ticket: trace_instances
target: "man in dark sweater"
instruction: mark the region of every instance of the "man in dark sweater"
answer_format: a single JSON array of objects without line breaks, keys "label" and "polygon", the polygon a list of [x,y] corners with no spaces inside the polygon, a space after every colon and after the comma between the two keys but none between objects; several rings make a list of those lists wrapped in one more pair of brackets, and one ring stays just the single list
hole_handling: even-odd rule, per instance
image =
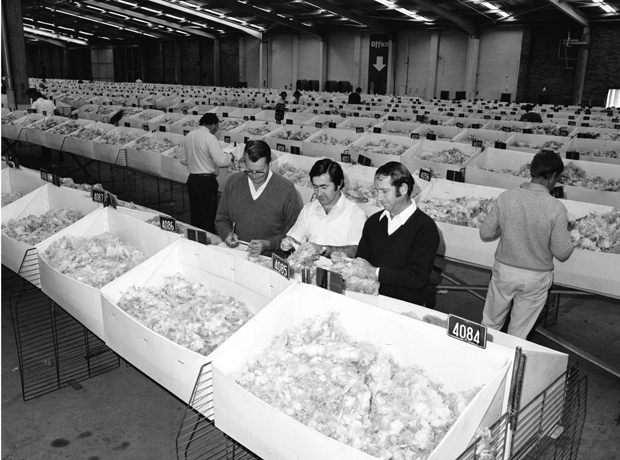
[{"label": "man in dark sweater", "polygon": [[522,114],[519,120],[519,121],[532,122],[536,122],[540,123],[542,122],[542,118],[540,114],[541,113],[533,112],[532,113],[533,107],[531,104],[526,104],[523,108],[523,109],[526,113]]},{"label": "man in dark sweater", "polygon": [[425,305],[430,277],[435,257],[440,241],[438,229],[434,221],[425,213],[417,208],[411,196],[414,186],[414,180],[411,174],[403,164],[396,162],[389,162],[379,168],[375,175],[374,184],[378,192],[378,200],[385,209],[370,216],[366,222],[356,256],[367,261],[367,269],[376,271],[380,285],[379,293],[391,297],[420,305]]},{"label": "man in dark sweater", "polygon": [[355,91],[355,92],[350,93],[350,94],[348,98],[348,104],[362,104],[361,97],[362,88],[358,87],[357,87]]},{"label": "man in dark sweater", "polygon": [[249,249],[252,256],[263,254],[269,256],[275,251],[279,250],[281,241],[297,220],[301,207],[294,185],[283,177],[269,169],[271,158],[271,149],[263,140],[247,141],[244,151],[244,171],[233,175],[228,179],[220,201],[215,222],[216,231],[229,247],[235,247],[242,241],[249,242]]}]

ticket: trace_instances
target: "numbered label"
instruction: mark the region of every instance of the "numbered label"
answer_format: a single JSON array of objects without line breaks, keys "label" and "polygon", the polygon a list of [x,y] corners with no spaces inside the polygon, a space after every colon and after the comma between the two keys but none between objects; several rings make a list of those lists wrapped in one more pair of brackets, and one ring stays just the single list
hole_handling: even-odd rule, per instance
[{"label": "numbered label", "polygon": [[149,127],[147,123],[143,123],[145,124],[142,124],[142,129],[145,131],[149,131]]},{"label": "numbered label", "polygon": [[279,151],[284,152],[286,151],[286,149],[284,144],[280,144],[278,143],[276,147],[278,148],[275,148]]},{"label": "numbered label", "polygon": [[569,159],[575,160],[579,160],[580,156],[580,153],[577,151],[568,151],[566,154],[566,158]]},{"label": "numbered label", "polygon": [[347,153],[342,153],[341,156],[341,162],[346,163],[351,163],[351,155]]},{"label": "numbered label", "polygon": [[159,216],[160,222],[160,228],[163,230],[171,232],[176,233],[177,229],[177,224],[175,219],[171,217]]},{"label": "numbered label", "polygon": [[323,124],[322,126],[322,123],[318,122],[316,124],[315,122],[315,127],[318,128],[322,128]]},{"label": "numbered label", "polygon": [[337,126],[338,125],[334,122],[330,122],[328,125],[329,128],[336,128]]},{"label": "numbered label", "polygon": [[487,343],[487,330],[486,326],[465,319],[454,315],[449,315],[448,320],[447,332],[448,336],[484,349]]},{"label": "numbered label", "polygon": [[456,122],[456,126],[461,129],[465,128],[464,127],[463,123],[458,122],[457,124]]},{"label": "numbered label", "polygon": [[289,262],[276,254],[272,254],[272,268],[281,275],[287,279],[290,279],[290,267]]},{"label": "numbered label", "polygon": [[373,129],[373,133],[375,133],[380,134],[381,132],[381,128],[375,127]]},{"label": "numbered label", "polygon": [[364,133],[364,128],[362,127],[356,127],[356,133]]},{"label": "numbered label", "polygon": [[422,169],[420,169],[419,176],[419,178],[426,181],[430,181],[432,178],[432,174],[430,170]]},{"label": "numbered label", "polygon": [[472,141],[472,146],[475,147],[479,148],[483,146],[483,142],[480,140],[474,140],[476,141]]},{"label": "numbered label", "polygon": [[360,164],[364,166],[371,166],[372,162],[371,159],[362,155],[359,155],[358,158],[358,164]]},{"label": "numbered label", "polygon": [[293,124],[293,120],[291,119],[287,119],[285,123],[288,124]]},{"label": "numbered label", "polygon": [[431,141],[435,141],[437,137],[436,134],[432,133],[428,133],[426,136],[426,139]]},{"label": "numbered label", "polygon": [[94,202],[103,204],[104,202],[105,204],[105,198],[106,192],[104,191],[94,190],[94,188],[91,192],[91,197]]}]

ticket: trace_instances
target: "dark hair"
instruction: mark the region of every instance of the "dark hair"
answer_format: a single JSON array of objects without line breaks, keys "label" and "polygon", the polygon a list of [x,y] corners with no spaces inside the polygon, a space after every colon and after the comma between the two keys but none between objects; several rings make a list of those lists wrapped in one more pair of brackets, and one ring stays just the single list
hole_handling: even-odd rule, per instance
[{"label": "dark hair", "polygon": [[537,178],[541,177],[549,180],[554,173],[560,174],[564,171],[564,166],[560,155],[551,150],[543,150],[536,154],[533,159],[530,166],[530,173],[533,178]]},{"label": "dark hair", "polygon": [[205,113],[201,118],[199,122],[200,125],[203,126],[216,125],[219,123],[219,119],[215,113]]},{"label": "dark hair", "polygon": [[362,92],[362,88],[361,87],[357,87],[356,90],[357,93],[361,93]]},{"label": "dark hair", "polygon": [[287,93],[284,91],[283,91],[279,94],[284,100],[287,96]]},{"label": "dark hair", "polygon": [[407,186],[407,195],[411,195],[413,191],[415,182],[413,177],[407,168],[402,163],[393,161],[385,164],[378,168],[375,174],[375,179],[381,180],[389,176],[391,179],[391,185],[395,186],[397,190],[397,196],[400,196],[399,187],[405,183]]},{"label": "dark hair", "polygon": [[33,95],[32,99],[36,100],[40,98],[47,100],[47,97],[45,95],[38,91],[35,91],[34,96]]},{"label": "dark hair", "polygon": [[247,154],[250,161],[254,163],[262,158],[266,158],[266,162],[269,164],[271,160],[271,149],[268,144],[264,141],[260,140],[250,140],[245,144],[244,153]]},{"label": "dark hair", "polygon": [[312,167],[309,173],[311,182],[314,177],[323,175],[328,173],[331,181],[337,188],[342,189],[344,186],[344,174],[340,164],[328,158],[323,158],[325,159],[318,160]]},{"label": "dark hair", "polygon": [[293,95],[297,100],[301,96],[301,92],[298,90],[296,90],[293,94]]},{"label": "dark hair", "polygon": [[527,104],[521,108],[523,109],[523,110],[527,112],[531,111],[533,109],[533,105],[529,104]]}]

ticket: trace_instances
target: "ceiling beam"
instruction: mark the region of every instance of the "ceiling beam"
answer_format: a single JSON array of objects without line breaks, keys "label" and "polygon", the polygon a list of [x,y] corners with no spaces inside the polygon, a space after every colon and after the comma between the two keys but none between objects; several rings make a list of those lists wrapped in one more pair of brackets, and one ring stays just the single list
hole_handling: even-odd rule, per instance
[{"label": "ceiling beam", "polygon": [[237,0],[237,1],[218,2],[225,8],[241,11],[245,13],[275,22],[288,27],[294,28],[312,35],[322,38],[322,34],[314,27],[309,27],[297,21],[279,16],[276,14],[271,13],[249,4],[242,3]]},{"label": "ceiling beam", "polygon": [[183,27],[177,24],[168,21],[162,20],[156,17],[146,15],[129,8],[119,8],[108,3],[104,3],[93,0],[82,0],[82,3],[103,8],[121,14],[155,24],[161,25],[185,32],[211,39],[216,39],[215,35],[188,27]]},{"label": "ceiling beam", "polygon": [[262,32],[244,26],[240,24],[205,13],[201,11],[197,11],[171,2],[168,0],[149,0],[150,2],[181,11],[187,14],[199,17],[204,19],[222,24],[228,27],[235,28],[257,38],[262,39]]},{"label": "ceiling beam", "polygon": [[562,11],[571,18],[583,26],[588,28],[588,22],[589,22],[588,18],[579,11],[574,8],[565,2],[558,0],[546,0],[555,6]]},{"label": "ceiling beam", "polygon": [[303,0],[303,3],[315,6],[322,9],[328,10],[332,12],[368,27],[391,35],[394,31],[381,24],[370,19],[364,18],[352,13],[348,10],[323,0]]},{"label": "ceiling beam", "polygon": [[24,32],[24,37],[28,39],[30,41],[43,41],[58,46],[62,48],[66,48],[66,43],[61,40],[56,40],[51,38],[28,33],[29,32]]},{"label": "ceiling beam", "polygon": [[477,26],[468,20],[463,18],[459,15],[445,9],[439,6],[432,0],[414,0],[415,3],[452,22],[459,26],[463,30],[468,33],[469,36],[474,37],[477,35]]}]

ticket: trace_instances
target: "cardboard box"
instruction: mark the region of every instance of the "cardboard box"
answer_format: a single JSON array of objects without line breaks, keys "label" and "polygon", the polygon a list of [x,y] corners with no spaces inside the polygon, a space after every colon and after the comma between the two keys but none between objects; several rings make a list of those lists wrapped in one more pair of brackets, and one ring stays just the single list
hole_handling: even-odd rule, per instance
[{"label": "cardboard box", "polygon": [[149,130],[159,132],[170,132],[172,125],[187,116],[180,113],[169,113],[167,112],[163,114],[156,117],[151,118],[147,123],[149,127]]},{"label": "cardboard box", "polygon": [[452,141],[460,144],[473,145],[472,136],[483,141],[483,147],[487,148],[494,147],[496,142],[501,142],[506,143],[513,135],[512,133],[482,129],[466,129],[454,137]]},{"label": "cardboard box", "polygon": [[[118,156],[121,150],[125,148],[128,143],[122,145],[118,144],[105,144],[100,142],[101,137],[100,137],[93,140],[93,155],[94,159],[113,164],[117,163]],[[144,134],[144,130],[136,128],[117,127],[112,130],[107,131],[110,133],[115,132],[131,132],[137,134],[139,138]]]},{"label": "cardboard box", "polygon": [[[232,112],[233,112],[239,108],[236,106],[225,105],[219,104],[212,109],[207,112],[211,113],[215,113],[221,120],[222,116],[224,118],[228,118]],[[211,101],[211,104],[213,104],[213,101]]]},{"label": "cardboard box", "polygon": [[66,235],[72,235],[78,237],[91,237],[107,232],[123,241],[132,245],[144,253],[147,259],[182,237],[179,234],[163,231],[157,227],[141,221],[110,208],[106,207],[92,213],[76,223],[36,246],[40,271],[41,289],[45,294],[101,339],[105,340],[102,310],[102,301],[99,289],[76,280],[51,267],[44,256],[45,252],[54,241]]},{"label": "cardboard box", "polygon": [[379,123],[373,127],[373,133],[377,129],[381,129],[380,133],[393,135],[404,136],[410,137],[411,133],[421,126],[427,126],[420,123],[410,123],[397,121],[385,120]]},{"label": "cardboard box", "polygon": [[440,140],[449,141],[453,139],[463,131],[462,129],[455,126],[443,126],[439,125],[435,126],[424,124],[415,129],[412,134],[413,138],[416,138],[413,135],[417,134],[419,138],[427,138],[427,134],[436,134],[436,140]]},{"label": "cardboard box", "polygon": [[[210,363],[224,345],[206,356],[190,350],[158,334],[118,307],[118,303],[124,292],[131,286],[144,287],[162,285],[165,276],[179,273],[192,282],[201,282],[207,289],[214,290],[243,302],[255,315],[281,292],[292,283],[275,272],[255,271],[256,265],[217,249],[181,238],[156,254],[147,261],[118,278],[101,290],[105,341],[107,345],[129,362],[183,401],[188,404],[202,365]],[[204,414],[212,419],[212,412],[210,408]]]},{"label": "cardboard box", "polygon": [[[528,177],[522,177],[504,173],[489,170],[507,169],[513,171],[519,171],[522,165],[532,161],[534,154],[530,153],[516,151],[491,148],[487,148],[467,165],[465,177],[467,183],[475,184],[505,189],[513,189],[518,188],[522,183],[531,181],[528,172]],[[480,166],[488,169],[482,169],[477,166]]]},{"label": "cardboard box", "polygon": [[[359,139],[363,134],[354,132],[349,130],[339,129],[321,129],[303,141],[303,151],[305,155],[316,157],[328,157],[341,162],[343,153],[347,153],[352,143]],[[325,134],[328,134],[339,141],[347,141],[347,144],[337,144],[337,145],[318,143],[312,141]]]},{"label": "cardboard box", "polygon": [[20,192],[23,196],[28,194],[48,183],[41,179],[40,171],[22,167],[18,169],[9,167],[4,161],[1,162],[2,168],[0,184],[2,193],[13,193]]},{"label": "cardboard box", "polygon": [[43,146],[47,146],[46,137],[46,132],[42,128],[43,125],[51,119],[55,120],[58,124],[62,123],[68,119],[66,117],[52,116],[42,116],[37,120],[33,123],[26,125],[20,136],[20,140],[24,140],[30,143],[39,145]]},{"label": "cardboard box", "polygon": [[304,132],[308,136],[319,131],[319,129],[309,125],[297,125],[285,124],[266,135],[263,139],[270,147],[271,149],[283,152],[291,152],[291,148],[294,147],[299,149],[300,154],[303,154],[303,141],[301,140],[278,139],[274,136],[285,133],[289,131],[294,132]]},{"label": "cardboard box", "polygon": [[[57,186],[46,183],[18,200],[2,208],[2,224],[6,223],[11,219],[19,220],[30,215],[40,216],[50,210],[71,208],[79,210],[86,216],[101,207],[89,197],[75,190]],[[2,232],[1,239],[2,249],[1,253],[2,264],[16,273],[18,273],[26,252],[35,246],[10,238]],[[27,177],[22,174],[22,178]]]},{"label": "cardboard box", "polygon": [[[483,387],[450,429],[429,459],[454,459],[467,447],[476,429],[486,420],[498,417],[505,405],[504,394],[509,382],[508,370],[513,358],[513,351],[491,343],[483,350],[449,338],[445,332],[429,324],[405,319],[401,316],[313,286],[296,284],[285,291],[248,324],[227,341],[226,346],[212,362],[216,426],[230,436],[263,458],[312,460],[325,457],[344,459],[369,459],[374,458],[311,429],[265,403],[241,387],[230,378],[230,374],[238,370],[247,362],[256,359],[266,347],[270,346],[274,337],[310,318],[337,310],[341,324],[354,340],[368,341],[389,351],[401,365],[417,365],[425,369],[431,379],[443,383],[447,391],[463,391],[479,385]],[[426,353],[411,353],[411,349],[423,349]]]},{"label": "cardboard box", "polygon": [[[545,148],[558,151],[564,144],[570,140],[570,137],[541,135],[535,134],[530,134],[516,133],[506,141],[507,149],[531,153],[538,153],[547,142],[553,142],[559,144],[560,146],[557,150],[550,145],[546,146]],[[523,147],[516,144],[525,144]]]},{"label": "cardboard box", "polygon": [[196,115],[190,114],[173,123],[170,127],[170,132],[176,134],[183,135],[187,135],[191,131],[197,129],[200,125],[200,120],[202,117],[202,115]]},{"label": "cardboard box", "polygon": [[109,105],[99,105],[98,111],[90,117],[93,121],[97,121],[107,123],[109,123],[110,119],[120,111],[124,108],[119,105],[115,106]]},{"label": "cardboard box", "polygon": [[326,114],[318,114],[307,120],[304,124],[315,127],[320,129],[329,128],[330,123],[333,125],[336,125],[329,129],[335,129],[338,124],[342,123],[344,119],[340,115]]},{"label": "cardboard box", "polygon": [[285,120],[292,120],[294,124],[304,124],[310,120],[310,119],[315,117],[315,115],[311,113],[303,113],[299,111],[295,112],[287,112],[284,117],[283,124],[285,124],[288,122]]},{"label": "cardboard box", "polygon": [[[607,141],[573,138],[562,147],[559,152],[562,158],[567,158],[567,152],[579,152],[579,160],[611,164],[620,165],[620,141]],[[589,153],[596,150],[600,152],[611,151],[615,152],[616,158],[596,156]]]},{"label": "cardboard box", "polygon": [[[232,118],[241,118],[247,120],[245,121],[250,121],[250,117],[254,117],[256,119],[257,114],[263,111],[262,109],[258,108],[237,108],[231,112],[227,115]],[[273,119],[269,121],[275,121],[275,118],[272,117]]]},{"label": "cardboard box", "polygon": [[[162,168],[162,162],[164,155],[171,154],[174,148],[169,149],[163,152],[157,152],[145,150],[139,150],[134,147],[138,140],[129,143],[126,147],[127,151],[127,165],[132,168],[158,176],[163,177]],[[145,137],[160,140],[167,139],[176,144],[184,145],[184,136],[177,134],[161,132],[155,132],[153,133],[145,133]]]},{"label": "cardboard box", "polygon": [[[66,137],[62,150],[88,158],[94,159],[94,140],[76,138],[75,135],[79,130]],[[78,122],[84,127],[88,129],[101,129],[107,131],[115,129],[114,125],[98,122],[94,122],[90,120],[85,120],[79,119]]]},{"label": "cardboard box", "polygon": [[[145,125],[150,130],[148,123],[151,119],[158,117],[164,114],[164,112],[160,110],[151,109],[147,109],[142,112],[129,117],[123,121],[129,123],[131,128],[137,128],[144,129]],[[125,122],[121,125],[125,127]]]},{"label": "cardboard box", "polygon": [[369,117],[347,117],[344,121],[337,125],[337,129],[343,129],[356,130],[362,129],[366,132],[371,132],[373,127],[380,123],[381,119],[377,119]]},{"label": "cardboard box", "polygon": [[[616,267],[620,265],[620,255],[576,249],[569,259],[563,263],[554,259],[554,283],[565,286],[612,297],[620,298],[620,285],[617,281]],[[440,233],[440,245],[437,253],[450,259],[485,268],[492,268],[498,240],[486,243],[479,238],[479,229],[440,222],[436,222]],[[424,210],[424,200],[433,199],[453,200],[459,197],[495,198],[505,190],[480,185],[460,183],[442,180],[437,180],[428,188],[415,198],[417,204]],[[591,212],[604,213],[611,211],[613,207],[560,199],[569,213],[577,218],[585,216]]]},{"label": "cardboard box", "polygon": [[[281,126],[274,122],[254,121],[249,121],[229,131],[230,141],[241,143],[245,143],[249,140],[259,140],[261,139],[270,132],[280,127]],[[249,130],[257,130],[255,129],[264,130],[269,130],[262,134],[257,135],[249,133]]]},{"label": "cardboard box", "polygon": [[[441,141],[430,141],[425,139],[420,141],[402,155],[401,161],[411,172],[423,168],[427,169],[430,168],[443,179],[447,178],[448,171],[459,172],[464,172],[467,165],[481,152],[481,148],[476,148],[469,145],[459,144],[451,142]],[[431,153],[444,151],[456,148],[469,158],[459,165],[453,164],[441,163],[434,161],[421,159],[420,157]]]}]

